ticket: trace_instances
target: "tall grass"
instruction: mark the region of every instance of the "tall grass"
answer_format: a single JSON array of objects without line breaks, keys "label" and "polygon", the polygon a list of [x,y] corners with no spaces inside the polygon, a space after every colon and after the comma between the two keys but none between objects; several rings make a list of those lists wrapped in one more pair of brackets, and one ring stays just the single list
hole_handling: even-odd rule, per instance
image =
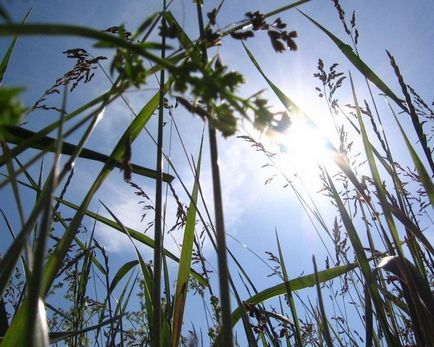
[{"label": "tall grass", "polygon": [[[338,48],[351,67],[351,72],[340,72],[337,63],[329,67],[320,59],[314,76],[319,80],[317,91],[328,107],[339,143],[328,140],[332,161],[318,163],[318,175],[322,184],[321,194],[327,198],[335,216],[324,216],[311,192],[301,192],[303,177],[289,178],[264,137],[284,137],[296,117],[315,128],[317,123],[269,77],[249,47],[250,41],[262,39],[261,32],[267,34],[266,46],[276,54],[297,50],[297,33],[275,15],[297,9],[310,0],[298,1],[264,14],[256,10],[240,16],[240,21],[220,31],[217,26],[223,2],[204,16],[202,1],[194,3],[199,35],[192,39],[171,11],[171,2],[163,1],[161,12],[148,15],[133,33],[121,25],[105,29],[69,25],[28,23],[28,13],[21,24],[10,22],[7,11],[0,6],[0,34],[12,40],[0,63],[0,83],[8,72],[19,36],[69,36],[89,39],[110,55],[109,72],[102,66],[103,56],[94,57],[84,49],[72,49],[64,52],[77,62],[27,110],[19,101],[20,89],[0,87],[1,188],[15,206],[0,210],[5,228],[1,237],[8,240],[0,261],[0,346],[93,345],[157,346],[240,345],[261,346],[341,345],[434,346],[433,248],[425,228],[431,222],[434,203],[433,166],[430,129],[434,111],[406,81],[394,56],[387,53],[401,91],[395,91],[365,62],[359,48],[355,12],[349,19],[338,0],[332,1],[348,38],[342,39],[300,9],[298,15]],[[237,134],[259,152],[296,197],[322,241],[327,255],[325,269],[318,269],[316,258],[307,274],[290,278],[290,262],[285,259],[281,239],[276,231],[276,252],[267,252],[280,283],[257,286],[257,278],[242,265],[242,259],[227,246],[224,216],[224,203],[218,150],[219,138]],[[125,183],[140,200],[152,238],[143,231],[131,228],[125,214],[100,201],[102,213],[91,210],[98,192],[116,167],[122,170]],[[241,42],[247,56],[241,58],[255,69],[285,110],[275,114],[260,91],[246,98],[240,93],[245,77],[224,65],[216,49],[224,37]],[[116,101],[124,102],[134,115],[119,138],[112,141],[110,155],[86,147],[106,109]],[[129,260],[119,264],[94,231],[99,224],[127,237],[132,252]],[[109,90],[69,112],[69,103],[83,83],[93,83],[94,72],[108,76]],[[68,194],[79,187],[74,166],[86,160],[103,164],[80,201],[69,201]],[[183,132],[177,125],[178,104],[207,123],[208,135]],[[28,129],[25,122],[35,111],[55,113],[58,117],[42,129]],[[157,87],[135,113],[126,93],[151,85]],[[203,305],[207,322],[188,327],[188,307],[197,308],[196,301]],[[170,151],[177,144],[192,173],[184,178]],[[163,240],[178,228],[184,232],[177,256]],[[131,155],[136,142],[145,132],[155,146]],[[205,139],[209,139],[211,182],[204,182],[202,173],[205,169]],[[155,154],[155,169],[133,163],[133,158]],[[183,141],[193,137],[201,145],[196,157],[191,157]],[[362,101],[360,88],[352,80],[355,73],[365,81],[370,99]],[[144,179],[155,180],[155,199],[151,199],[139,183]],[[382,124],[385,117],[393,118],[399,131],[391,138]],[[343,92],[345,84],[352,101],[349,105],[341,105],[335,94]],[[153,117],[158,117],[156,136],[147,128]],[[62,94],[60,106],[50,106],[52,94]],[[212,184],[212,200],[204,196],[208,184]],[[144,247],[152,251],[154,261],[148,261]],[[385,99],[390,109],[381,109],[377,104]],[[360,145],[361,156],[355,154],[352,143]],[[208,260],[216,255],[218,269]],[[175,207],[174,216],[168,215],[172,203]],[[403,149],[411,162],[404,160]]]}]

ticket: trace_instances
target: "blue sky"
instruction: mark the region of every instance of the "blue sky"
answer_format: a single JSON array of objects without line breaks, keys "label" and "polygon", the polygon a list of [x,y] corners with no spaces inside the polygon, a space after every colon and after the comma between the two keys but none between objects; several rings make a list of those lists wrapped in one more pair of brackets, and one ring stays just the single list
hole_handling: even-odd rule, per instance
[{"label": "blue sky", "polygon": [[[255,152],[246,142],[234,137],[226,140],[220,138],[220,156],[227,232],[266,259],[265,250],[277,252],[273,231],[278,230],[291,278],[312,271],[311,255],[316,254],[321,269],[324,265],[324,250],[308,219],[290,189],[281,189],[284,184],[279,178],[269,184],[263,184],[274,172],[260,167],[268,162],[263,155]],[[430,0],[412,2],[401,0],[367,1],[341,1],[348,16],[356,9],[357,27],[360,32],[359,49],[362,58],[396,93],[400,90],[385,52],[387,48],[395,57],[407,82],[429,101],[433,99],[432,86],[434,48],[432,44],[434,3]],[[298,32],[298,52],[273,53],[265,33],[258,34],[256,38],[248,41],[248,45],[268,76],[308,113],[322,128],[325,134],[330,135],[331,123],[323,100],[318,98],[314,89],[319,83],[313,76],[319,57],[328,65],[337,62],[344,73],[351,69],[361,97],[367,97],[362,79],[328,38],[296,11],[292,10],[280,15],[290,29]],[[160,9],[160,1],[25,1],[13,0],[4,4],[17,22],[31,6],[32,12],[28,22],[58,22],[89,26],[102,29],[123,23],[130,32],[148,15]],[[60,52],[70,48],[83,47],[95,55],[102,54],[90,42],[75,38],[32,38],[19,39],[4,81],[5,86],[27,86],[22,98],[29,107],[59,77],[72,65]],[[122,174],[115,169],[90,206],[93,211],[101,210],[100,199],[117,213],[125,224],[142,231],[145,224],[140,222],[141,210],[133,191],[122,179]],[[106,109],[103,119],[86,147],[108,154],[114,141],[123,131],[133,116],[121,101]],[[239,42],[226,38],[221,47],[214,51],[219,53],[224,63],[245,74],[247,82],[240,94],[247,95],[268,87],[248,60]],[[222,28],[243,18],[245,12],[257,9],[264,12],[286,5],[288,1],[228,1],[224,3],[217,25]],[[332,2],[314,0],[300,8],[346,42],[346,37]],[[271,270],[236,242],[228,237],[229,247],[238,254],[248,273],[253,273],[259,289],[279,282],[276,277],[266,278]],[[184,135],[183,139],[190,154],[197,157],[199,136],[203,125],[202,121],[178,108],[175,112],[175,118]],[[74,190],[68,192],[66,198],[76,201],[83,197],[101,166],[79,160],[74,178]],[[97,226],[98,239],[115,255],[116,262],[121,263],[131,258],[129,241],[104,227]],[[109,88],[110,84],[101,71],[89,85],[79,87],[70,97],[68,105],[72,109]],[[197,34],[195,14],[191,2],[174,0],[171,9],[178,20],[194,38]],[[148,137],[142,136],[133,147],[133,161],[151,167],[155,165],[155,147]],[[192,187],[193,179],[175,137],[172,157],[187,186]],[[206,147],[202,183],[206,199],[212,201],[211,176]],[[53,117],[46,112],[36,112],[29,117],[27,127],[37,129],[52,121]],[[128,92],[127,98],[135,110],[139,110],[147,96],[152,95],[148,92]],[[329,224],[333,222],[335,213],[324,198],[316,197],[316,201],[321,208]],[[133,181],[139,184],[154,199],[153,181],[133,176]],[[181,239],[181,230],[173,233],[175,242],[170,237],[166,237],[167,247],[175,252]],[[339,98],[342,104],[352,102],[347,80]],[[391,116],[383,120],[385,128],[393,134],[395,128]],[[5,196],[2,192],[1,208],[13,214]],[[0,41],[0,52],[4,51],[10,39],[2,37]],[[179,184],[174,184],[184,203],[188,201]],[[205,11],[212,10],[217,1],[205,1]],[[282,108],[270,92],[264,92],[274,102],[276,111]],[[319,181],[306,181],[307,185],[315,192]],[[176,206],[172,202],[168,207],[168,215],[173,217]],[[208,244],[209,260],[215,264],[214,256]],[[148,129],[155,134],[155,121],[151,121]],[[142,249],[147,258],[151,260],[151,251]],[[191,312],[191,319],[194,323],[196,317]],[[304,154],[302,147],[295,150]],[[150,79],[150,88],[156,84]],[[174,220],[169,217],[168,226]]]}]

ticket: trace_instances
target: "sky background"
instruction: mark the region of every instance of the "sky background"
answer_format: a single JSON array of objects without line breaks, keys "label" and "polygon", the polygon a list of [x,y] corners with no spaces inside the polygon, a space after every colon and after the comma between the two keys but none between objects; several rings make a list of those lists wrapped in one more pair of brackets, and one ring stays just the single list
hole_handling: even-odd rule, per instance
[{"label": "sky background", "polygon": [[[290,188],[282,189],[284,183],[278,177],[269,184],[263,184],[275,171],[262,167],[268,160],[243,140],[234,137],[219,140],[226,227],[229,248],[239,256],[248,273],[252,274],[259,289],[279,283],[277,277],[269,278],[270,269],[242,246],[244,244],[266,260],[265,250],[277,253],[274,233],[277,229],[282,244],[290,278],[312,271],[311,255],[316,253],[320,268],[324,268],[325,252],[313,227]],[[395,57],[406,80],[430,103],[433,98],[433,84],[434,28],[433,24],[434,2],[429,0],[411,2],[402,0],[341,1],[348,17],[355,9],[360,36],[358,48],[362,58],[397,94],[400,90],[385,52],[387,48]],[[360,98],[367,97],[364,81],[329,39],[294,9],[279,15],[288,25],[288,29],[297,31],[297,51],[278,54],[273,51],[265,32],[246,43],[268,76],[317,122],[325,135],[334,141],[333,128],[325,103],[314,89],[320,82],[313,77],[319,57],[328,66],[339,62],[339,71],[352,72]],[[31,6],[32,12],[28,21],[67,23],[103,29],[124,23],[127,30],[133,31],[145,17],[161,8],[160,1],[67,1],[53,0],[39,1],[9,0],[1,2],[16,21],[20,21]],[[22,99],[29,107],[74,63],[61,54],[67,49],[81,47],[96,55],[111,53],[93,48],[91,41],[68,37],[23,37],[18,40],[14,54],[3,82],[4,86],[26,86]],[[95,197],[89,209],[97,211],[102,209],[99,199],[112,209],[126,225],[142,231],[151,217],[151,212],[145,222],[140,221],[141,207],[133,189],[123,182],[122,173],[115,169]],[[134,117],[122,101],[107,107],[103,118],[86,147],[108,154],[113,144]],[[240,43],[225,37],[222,46],[212,51],[219,54],[223,63],[244,74],[247,82],[240,92],[245,97],[268,87],[249,61]],[[218,27],[223,28],[242,19],[247,11],[259,10],[263,13],[290,3],[286,1],[232,1],[226,0],[217,21]],[[332,2],[314,0],[300,8],[342,39],[349,43]],[[101,225],[96,225],[97,238],[113,255],[114,266],[132,259],[130,242],[122,235]],[[179,108],[173,112],[189,154],[197,157],[202,121]],[[84,196],[101,166],[82,159],[78,161],[72,185],[65,198],[76,203]],[[102,72],[98,71],[93,81],[87,85],[78,87],[69,97],[67,107],[71,110],[107,90],[111,85]],[[195,12],[190,1],[175,0],[169,8],[193,39],[198,36]],[[141,136],[133,146],[133,162],[150,167],[155,167],[155,146],[147,136]],[[171,156],[187,187],[191,190],[193,179],[178,141],[174,136]],[[32,129],[39,129],[53,121],[57,115],[49,112],[34,112],[28,117],[26,126]],[[211,174],[206,146],[202,178],[202,187],[207,201],[212,201]],[[137,112],[154,90],[129,92],[125,96]],[[312,193],[320,187],[312,164],[306,164],[302,169],[304,181]],[[308,152],[301,142],[315,135],[305,133],[292,150],[297,154],[279,160],[286,161],[288,166],[299,158],[308,156]],[[314,197],[330,226],[335,216],[335,211],[324,198]],[[133,180],[154,200],[154,181],[133,175]],[[166,237],[166,247],[176,253],[183,232],[179,230]],[[13,214],[10,192],[5,190],[1,192],[0,207],[8,214]],[[352,102],[348,79],[338,95],[342,105]],[[391,116],[388,112],[382,123],[390,134],[397,132]],[[171,202],[168,206],[168,226],[172,225],[176,206]],[[212,264],[216,263],[210,244],[205,244],[206,257]],[[267,90],[264,95],[270,98],[276,111],[283,108]],[[183,202],[188,204],[188,199],[176,181],[175,187]],[[0,52],[4,52],[11,39],[2,37],[0,41]],[[216,6],[217,1],[205,1],[205,12]],[[142,248],[146,260],[153,259],[151,250]],[[147,128],[155,135],[156,123],[153,119]],[[5,226],[1,220],[1,239],[5,239]],[[149,77],[149,88],[155,88],[155,81]],[[30,207],[33,197],[28,194]],[[7,243],[2,241],[2,252]],[[108,60],[102,64],[108,69]],[[287,168],[290,175],[294,170]],[[67,141],[74,142],[74,136]],[[165,129],[168,136],[170,127]],[[58,102],[54,97],[50,102]],[[190,313],[193,321],[195,314]]]}]

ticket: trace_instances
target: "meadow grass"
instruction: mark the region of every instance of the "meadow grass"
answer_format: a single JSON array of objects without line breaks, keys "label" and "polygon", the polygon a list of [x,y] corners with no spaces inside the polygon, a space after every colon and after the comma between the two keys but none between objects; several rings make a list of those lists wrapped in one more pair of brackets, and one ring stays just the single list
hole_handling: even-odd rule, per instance
[{"label": "meadow grass", "polygon": [[[93,40],[96,47],[111,50],[110,71],[106,72],[101,63],[106,57],[94,57],[81,48],[64,52],[76,62],[73,68],[55,82],[31,108],[26,109],[18,102],[20,90],[0,87],[1,189],[8,191],[16,206],[13,218],[0,209],[10,242],[0,262],[0,346],[94,345],[157,346],[237,345],[262,346],[339,346],[354,345],[379,346],[434,346],[433,247],[424,229],[434,207],[433,164],[429,129],[434,112],[406,81],[393,54],[386,52],[404,98],[394,91],[364,61],[358,49],[358,32],[355,13],[348,18],[338,0],[332,1],[347,36],[344,41],[298,8],[310,0],[298,1],[264,14],[257,11],[246,13],[240,22],[220,32],[216,26],[222,3],[205,16],[200,0],[195,3],[199,38],[190,38],[164,1],[161,12],[148,16],[134,33],[121,26],[101,29],[68,25],[27,23],[27,13],[22,23],[10,23],[6,10],[0,7],[0,35],[13,38],[0,64],[0,84],[8,70],[19,36],[45,35],[81,37]],[[267,252],[273,273],[280,282],[258,290],[254,274],[247,273],[238,256],[227,247],[218,148],[218,135],[227,137],[237,134],[259,152],[290,189],[322,238],[327,254],[326,269],[319,270],[315,257],[308,273],[291,279],[280,239],[276,231],[276,252]],[[340,143],[328,142],[332,163],[319,163],[318,174],[322,184],[322,190],[335,214],[332,224],[315,203],[315,199],[285,174],[263,136],[283,135],[297,116],[314,128],[318,125],[266,73],[246,44],[264,32],[275,55],[297,49],[297,33],[275,16],[294,9],[339,49],[352,67],[351,73],[340,72],[337,64],[327,67],[320,58],[315,76],[318,80],[317,92],[327,105]],[[153,237],[125,225],[124,218],[101,201],[105,214],[91,210],[92,201],[115,167],[122,170],[124,179],[142,201]],[[250,63],[285,109],[275,114],[260,92],[246,98],[238,94],[245,78],[224,65],[214,50],[225,36],[243,42],[246,63]],[[113,141],[110,155],[86,147],[105,109],[117,100],[127,103],[134,116],[120,137]],[[95,233],[97,222],[127,236],[135,258],[113,268],[111,256]],[[173,114],[178,104],[205,122],[209,134],[198,134],[199,152],[191,158],[182,141],[194,135],[180,132]],[[111,82],[109,90],[68,113],[68,102],[74,89],[91,82],[101,69]],[[67,200],[67,193],[74,190],[74,165],[84,159],[103,164],[80,202]],[[132,145],[146,131],[155,144],[155,169],[133,163]],[[201,301],[208,316],[208,332],[185,327],[190,318],[186,313],[191,299]],[[126,92],[145,86],[152,76],[158,76],[157,88],[136,113],[128,103]],[[164,143],[173,144],[173,128],[191,172],[192,186],[181,176]],[[36,110],[56,113],[58,117],[42,129],[27,129],[23,121]],[[201,174],[204,170],[204,140],[209,141],[213,199],[205,198]],[[165,247],[164,238],[171,234],[167,222],[175,220],[173,229],[184,231],[178,255]],[[381,121],[387,112],[396,121],[400,148],[393,148]],[[356,72],[364,79],[371,99],[362,101],[352,78]],[[155,181],[155,196],[150,197],[132,178],[145,177]],[[336,96],[346,81],[352,98],[351,105],[341,106]],[[418,143],[412,142],[403,124],[405,116],[409,119]],[[217,257],[216,274],[212,270],[205,241]],[[378,91],[387,100],[390,110],[378,110]],[[145,128],[153,117],[157,117],[156,137]],[[52,93],[62,96],[59,108],[48,104]],[[153,262],[145,262],[143,247],[152,248]],[[189,201],[183,204],[174,186],[175,180]],[[30,207],[25,203],[24,189],[36,196]],[[168,200],[176,204],[176,216],[167,216]],[[173,53],[166,42],[176,39],[181,47]],[[362,160],[351,149],[354,141],[360,144]],[[170,120],[170,137],[165,137],[165,119]],[[412,162],[401,162],[402,147]],[[168,261],[177,263],[175,276],[169,268]],[[251,126],[248,134],[238,130],[242,124]],[[73,143],[65,140],[73,134],[78,140]],[[348,311],[357,318],[346,321]],[[159,33],[160,42],[149,41]],[[72,217],[64,217],[67,206]]]}]

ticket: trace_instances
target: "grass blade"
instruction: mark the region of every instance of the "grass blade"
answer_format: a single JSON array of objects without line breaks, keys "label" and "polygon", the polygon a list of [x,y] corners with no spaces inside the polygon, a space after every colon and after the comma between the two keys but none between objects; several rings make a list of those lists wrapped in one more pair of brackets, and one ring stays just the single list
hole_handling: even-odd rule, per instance
[{"label": "grass blade", "polygon": [[[39,134],[21,127],[9,127],[5,137],[6,142],[20,145],[24,140],[34,136],[38,138],[38,140],[31,143],[29,147],[53,152],[54,150],[55,139],[47,136],[40,137]],[[85,148],[80,151],[79,157],[101,162],[106,164],[110,167],[122,168],[122,164],[120,160],[115,161],[108,156],[98,152]],[[157,175],[155,170],[143,167],[135,164],[131,164],[132,172],[143,176],[155,179]],[[62,154],[71,155],[77,150],[77,146],[73,144],[63,141]],[[170,182],[175,178],[173,176],[163,173],[163,181]]]},{"label": "grass blade", "polygon": [[[15,36],[8,48],[5,55],[0,63],[0,87],[1,85],[8,65],[13,53],[17,39],[17,36]],[[31,8],[26,14],[22,22],[23,23],[25,23],[26,19],[27,19],[31,12]]]},{"label": "grass blade", "polygon": [[173,65],[167,60],[161,58],[149,52],[148,49],[158,47],[153,43],[144,43],[136,44],[118,36],[103,32],[103,31],[86,27],[73,25],[57,24],[23,24],[9,23],[0,25],[0,36],[19,35],[33,36],[37,35],[52,36],[74,36],[97,40],[104,44],[105,49],[108,46],[128,49],[129,52],[138,54],[147,59],[162,66],[170,71],[175,69]]},{"label": "grass blade", "polygon": [[188,210],[183,239],[176,286],[174,302],[173,323],[172,340],[171,347],[178,347],[181,335],[181,331],[183,320],[185,303],[186,301],[192,256],[196,218],[197,203],[199,187],[199,182],[202,154],[203,136],[202,136],[194,184],[193,189],[191,194],[192,198]]},{"label": "grass blade", "polygon": [[[65,122],[66,122],[74,118],[90,108],[99,104],[107,104],[114,100],[118,96],[122,89],[117,88],[113,87],[107,92],[94,99],[65,116]],[[58,128],[60,124],[60,120],[54,122],[46,127],[42,129],[29,138],[23,139],[15,148],[11,149],[10,157],[15,157],[22,153],[22,152],[26,150],[45,136]],[[0,166],[4,165],[7,159],[3,154],[0,158]],[[5,130],[10,131],[13,135],[14,131],[14,127],[5,127]]]},{"label": "grass blade", "polygon": [[[255,305],[277,296],[286,294],[288,283],[293,292],[299,290],[310,287],[315,286],[315,274],[313,273],[308,275],[302,276],[263,290],[246,300],[245,302]],[[351,264],[339,266],[318,272],[318,279],[320,283],[327,281],[340,276],[358,267],[358,263],[351,263]],[[241,316],[241,309],[238,308],[232,312],[232,323],[234,326]]]},{"label": "grass blade", "polygon": [[384,187],[377,168],[368,137],[361,114],[351,74],[350,72],[350,79],[356,111],[357,116],[362,137],[365,151],[371,172],[375,185],[380,203],[384,213],[387,224],[392,235],[394,241],[398,252],[402,253],[401,243],[400,242],[399,237],[387,199]]},{"label": "grass blade", "polygon": [[130,270],[134,268],[140,262],[137,260],[133,260],[122,265],[119,269],[115,275],[112,280],[109,288],[108,289],[109,293],[112,293],[115,288],[117,285],[123,278],[125,276],[130,272]]}]

